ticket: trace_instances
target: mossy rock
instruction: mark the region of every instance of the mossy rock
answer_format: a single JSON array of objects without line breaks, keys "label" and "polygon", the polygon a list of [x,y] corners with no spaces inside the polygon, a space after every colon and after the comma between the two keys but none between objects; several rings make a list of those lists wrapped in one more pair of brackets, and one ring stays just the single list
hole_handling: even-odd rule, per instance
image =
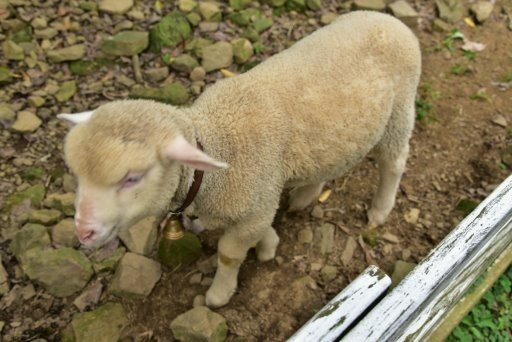
[{"label": "mossy rock", "polygon": [[40,249],[50,247],[51,243],[47,228],[42,225],[29,223],[24,226],[14,237],[9,246],[11,251],[16,257],[20,261],[24,260],[24,255],[30,250],[35,248]]},{"label": "mossy rock", "polygon": [[150,50],[153,52],[159,52],[162,47],[173,47],[186,40],[192,36],[192,30],[186,17],[177,11],[166,16],[150,30]]},{"label": "mossy rock", "polygon": [[306,9],[306,0],[287,0],[286,4],[285,5],[287,10],[289,11],[304,12]]},{"label": "mossy rock", "polygon": [[133,88],[129,96],[130,98],[135,99],[151,99],[156,101],[174,105],[182,105],[186,103],[189,99],[190,95],[188,89],[180,83],[176,83],[165,86],[161,88],[149,88],[137,87]]},{"label": "mossy rock", "polygon": [[79,313],[74,315],[70,324],[62,332],[60,337],[62,341],[74,341],[78,342],[97,341],[118,341],[124,328],[130,324],[122,305],[118,303],[107,303],[90,312]]},{"label": "mossy rock", "polygon": [[32,27],[28,25],[14,33],[9,37],[13,42],[18,43],[27,42],[31,42],[33,38],[32,35],[33,34]]},{"label": "mossy rock", "polygon": [[186,52],[187,51],[191,51],[193,55],[194,55],[199,58],[202,58],[203,54],[202,55],[203,48],[204,48],[213,44],[213,42],[207,39],[200,37],[196,37],[198,38],[194,38],[187,43],[185,47]]},{"label": "mossy rock", "polygon": [[33,206],[39,206],[43,200],[45,195],[46,190],[43,184],[37,184],[26,189],[20,192],[12,194],[7,198],[6,203],[6,208],[10,208],[15,205],[21,204],[24,201],[28,199],[30,200]]},{"label": "mossy rock", "polygon": [[6,67],[0,66],[0,85],[5,85],[11,83],[12,83],[13,79],[12,74],[8,68]]},{"label": "mossy rock", "polygon": [[102,52],[114,56],[132,56],[137,54],[143,51],[148,47],[149,43],[149,36],[147,32],[137,31],[122,31],[111,37],[108,37],[103,43],[101,47]]},{"label": "mossy rock", "polygon": [[77,60],[79,61],[74,61],[69,64],[70,71],[74,74],[80,76],[93,74],[99,70],[101,66],[97,63],[95,61],[83,60]]},{"label": "mossy rock", "polygon": [[45,175],[45,169],[41,167],[31,167],[26,169],[22,171],[22,178],[29,181],[32,181],[43,178]]}]

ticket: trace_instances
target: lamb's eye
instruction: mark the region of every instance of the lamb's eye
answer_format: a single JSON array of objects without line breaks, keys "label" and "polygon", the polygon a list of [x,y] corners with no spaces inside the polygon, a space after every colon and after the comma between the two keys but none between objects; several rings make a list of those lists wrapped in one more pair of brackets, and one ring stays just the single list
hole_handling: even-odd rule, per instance
[{"label": "lamb's eye", "polygon": [[144,176],[144,173],[140,173],[132,172],[130,171],[124,178],[121,182],[121,187],[122,189],[127,188],[129,188],[137,184],[141,181]]}]

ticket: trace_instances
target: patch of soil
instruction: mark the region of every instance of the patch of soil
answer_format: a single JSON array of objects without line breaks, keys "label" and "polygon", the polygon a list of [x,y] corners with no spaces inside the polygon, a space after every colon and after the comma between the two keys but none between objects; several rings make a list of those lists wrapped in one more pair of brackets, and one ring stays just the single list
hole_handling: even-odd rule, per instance
[{"label": "patch of soil", "polygon": [[[464,214],[456,209],[460,199],[467,198],[480,202],[511,172],[501,161],[501,152],[511,145],[510,124],[508,129],[491,122],[499,114],[512,123],[510,82],[505,90],[497,85],[512,69],[512,34],[497,4],[494,13],[483,25],[472,28],[461,21],[454,25],[469,39],[486,44],[486,48],[470,61],[457,46],[452,52],[442,46],[448,32],[432,32],[431,23],[435,16],[434,6],[429,2],[417,2],[421,17],[413,28],[420,40],[423,53],[423,69],[419,97],[433,106],[424,119],[417,122],[412,139],[410,155],[394,208],[386,224],[378,228],[376,241],[368,242],[373,233],[367,228],[366,212],[377,184],[377,167],[371,155],[361,164],[344,177],[326,184],[333,192],[326,202],[319,204],[325,211],[322,219],[310,216],[311,207],[299,213],[279,213],[274,226],[281,239],[276,260],[260,264],[252,251],[241,269],[238,290],[227,306],[216,310],[227,319],[230,341],[281,341],[287,338],[370,264],[376,264],[390,275],[397,260],[419,263],[461,220]],[[104,94],[80,92],[71,103],[63,105],[56,104],[40,112],[45,125],[35,133],[27,135],[1,133],[0,146],[2,158],[0,188],[7,194],[19,188],[24,182],[20,172],[34,165],[43,167],[47,172],[46,184],[53,189],[61,188],[59,180],[66,168],[62,160],[62,140],[67,128],[52,117],[60,111],[77,111],[95,107],[111,98],[123,97],[127,94],[123,87],[110,81],[114,74],[122,73],[132,77],[132,69],[124,64],[112,70],[80,78],[80,83],[96,82],[101,76],[107,83]],[[189,276],[195,273],[195,266],[178,272],[166,271],[151,294],[145,300],[126,300],[104,294],[102,302],[121,301],[129,313],[131,327],[126,333],[126,340],[172,340],[170,322],[178,315],[190,309],[195,296],[206,292],[207,286],[189,284]],[[54,341],[76,310],[71,304],[74,298],[57,299],[52,297],[36,285],[36,295],[25,298],[21,294],[0,312],[0,320],[8,324],[2,329],[6,340],[44,338]],[[289,39],[298,38],[314,30],[316,26],[307,24],[308,17],[319,20],[321,11],[307,15],[285,15],[276,21],[271,33],[264,36],[268,56],[285,48]],[[312,244],[299,244],[297,238],[300,230],[309,226],[313,231],[325,222],[335,222],[334,251],[326,256],[319,254]],[[1,257],[14,285],[23,288],[29,285],[9,251],[7,240],[0,243]],[[214,254],[218,231],[200,235],[204,245],[204,259]],[[345,265],[340,260],[348,237],[359,242],[350,262]],[[334,281],[324,283],[319,270],[322,265],[337,266],[338,276]],[[420,209],[417,223],[408,223],[405,218],[412,209]],[[462,75],[454,75],[451,70],[456,65],[462,65],[467,71]],[[326,1],[324,10],[342,10],[342,6]],[[28,94],[19,89],[13,100],[17,103]],[[2,210],[1,221],[7,225],[10,214]],[[94,31],[93,24],[82,22],[85,32]],[[290,22],[296,23],[297,30],[284,29]],[[62,79],[69,78],[69,72],[64,65]],[[216,72],[209,82],[213,82],[221,74]],[[485,94],[477,99],[470,99],[476,94]]]}]

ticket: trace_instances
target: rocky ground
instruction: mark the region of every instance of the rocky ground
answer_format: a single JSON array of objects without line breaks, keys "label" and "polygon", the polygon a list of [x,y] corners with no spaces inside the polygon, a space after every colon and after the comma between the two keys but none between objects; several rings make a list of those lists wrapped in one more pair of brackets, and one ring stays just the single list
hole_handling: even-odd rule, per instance
[{"label": "rocky ground", "polygon": [[[104,0],[98,1],[0,0],[0,125],[0,178],[0,336],[3,341],[34,340],[172,340],[201,336],[216,340],[284,340],[371,263],[391,274],[420,261],[472,208],[509,174],[512,166],[511,96],[512,78],[512,3],[508,1],[463,1],[459,0],[413,1],[356,0],[352,1],[316,0],[233,0],[220,2]],[[317,204],[296,215],[280,212],[274,223],[282,241],[275,261],[259,264],[251,253],[241,271],[239,289],[228,305],[214,312],[203,307],[203,295],[213,278],[217,232],[202,233],[203,255],[198,263],[177,272],[161,266],[155,255],[157,236],[154,219],[145,219],[119,239],[97,251],[80,250],[73,229],[75,179],[67,171],[62,158],[62,141],[68,127],[54,117],[57,113],[86,111],[112,100],[126,98],[151,98],[177,105],[190,104],[210,83],[245,71],[355,7],[392,13],[408,24],[419,37],[423,53],[423,74],[417,101],[418,119],[411,145],[411,154],[395,207],[387,224],[376,230],[366,228],[365,211],[375,188],[376,166],[372,156],[345,177],[329,183]]]}]

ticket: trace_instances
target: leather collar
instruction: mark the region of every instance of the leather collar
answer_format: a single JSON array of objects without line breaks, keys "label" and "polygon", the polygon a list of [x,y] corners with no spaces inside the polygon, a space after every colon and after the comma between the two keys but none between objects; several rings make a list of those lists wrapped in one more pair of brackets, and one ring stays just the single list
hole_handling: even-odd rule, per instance
[{"label": "leather collar", "polygon": [[[174,215],[180,215],[193,201],[198,192],[202,182],[204,171],[195,169],[193,182],[190,188],[184,201],[180,207],[174,210],[170,210],[169,214]],[[203,151],[203,147],[199,141],[197,141],[197,145],[200,150]]]}]

